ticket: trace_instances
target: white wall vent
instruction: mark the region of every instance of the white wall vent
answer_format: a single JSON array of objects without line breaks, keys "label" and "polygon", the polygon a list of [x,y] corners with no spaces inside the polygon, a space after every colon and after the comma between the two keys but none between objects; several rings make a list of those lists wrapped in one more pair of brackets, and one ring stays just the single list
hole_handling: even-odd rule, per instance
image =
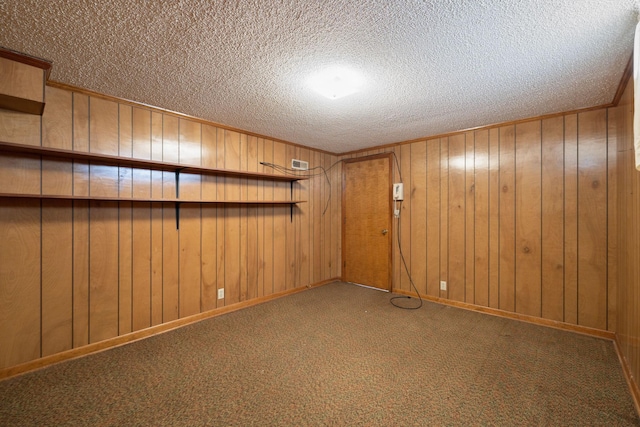
[{"label": "white wall vent", "polygon": [[308,170],[309,165],[307,161],[298,160],[296,159],[292,159],[291,164],[292,169],[299,170]]}]

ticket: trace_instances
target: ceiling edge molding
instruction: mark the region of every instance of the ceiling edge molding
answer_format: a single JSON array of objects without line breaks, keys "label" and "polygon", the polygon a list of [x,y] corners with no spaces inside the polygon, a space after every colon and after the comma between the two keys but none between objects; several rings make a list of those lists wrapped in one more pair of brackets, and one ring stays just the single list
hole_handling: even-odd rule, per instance
[{"label": "ceiling edge molding", "polygon": [[46,75],[46,79],[48,80],[53,64],[52,62],[47,60],[28,55],[12,50],[0,46],[0,57],[21,63],[39,68],[45,71]]},{"label": "ceiling edge molding", "polygon": [[617,106],[619,103],[622,97],[630,79],[632,78],[633,72],[633,63],[634,55],[632,51],[630,58],[624,71],[616,92],[612,102],[612,106]]},{"label": "ceiling edge molding", "polygon": [[46,85],[51,87],[83,94],[91,97],[103,99],[109,101],[119,102],[118,103],[146,109],[166,114],[196,122],[201,124],[208,125],[218,128],[223,129],[273,141],[286,144],[292,146],[311,150],[330,155],[338,156],[339,154],[319,149],[288,141],[225,125],[171,110],[158,107],[140,102],[105,94],[52,80],[48,80]]}]

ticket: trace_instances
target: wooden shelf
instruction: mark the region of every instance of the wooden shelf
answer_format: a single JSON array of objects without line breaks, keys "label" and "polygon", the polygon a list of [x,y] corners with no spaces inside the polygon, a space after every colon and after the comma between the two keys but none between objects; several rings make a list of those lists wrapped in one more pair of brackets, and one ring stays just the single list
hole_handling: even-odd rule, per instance
[{"label": "wooden shelf", "polygon": [[256,201],[244,200],[197,200],[171,199],[154,199],[148,198],[142,199],[138,198],[118,197],[86,196],[48,195],[15,193],[0,193],[0,198],[14,198],[33,199],[56,200],[75,200],[94,201],[117,202],[131,202],[154,203],[169,203],[192,204],[216,204],[239,205],[293,205],[307,202],[303,200],[292,200],[288,201],[276,200],[260,200]]},{"label": "wooden shelf", "polygon": [[143,199],[123,197],[81,196],[46,195],[9,193],[0,193],[0,198],[20,198],[54,200],[80,200],[114,202],[175,203],[176,211],[176,225],[179,229],[180,204],[248,205],[289,205],[291,212],[291,219],[293,222],[293,205],[306,202],[302,200],[262,200],[258,201],[240,200],[184,200],[179,198],[179,179],[180,173],[188,173],[253,179],[286,182],[290,183],[291,191],[291,197],[293,197],[293,182],[309,179],[306,177],[279,175],[254,172],[193,166],[175,163],[146,160],[102,154],[82,152],[45,147],[23,145],[0,141],[0,153],[7,153],[33,155],[84,161],[108,165],[130,167],[174,172],[176,181],[176,198],[168,199]]},{"label": "wooden shelf", "polygon": [[66,150],[46,147],[22,145],[0,141],[0,152],[46,156],[85,161],[91,161],[114,166],[125,166],[137,168],[206,175],[211,175],[231,177],[242,177],[256,179],[287,182],[292,182],[309,179],[305,177],[280,175],[255,172],[203,167],[167,162],[129,158],[111,155]]}]

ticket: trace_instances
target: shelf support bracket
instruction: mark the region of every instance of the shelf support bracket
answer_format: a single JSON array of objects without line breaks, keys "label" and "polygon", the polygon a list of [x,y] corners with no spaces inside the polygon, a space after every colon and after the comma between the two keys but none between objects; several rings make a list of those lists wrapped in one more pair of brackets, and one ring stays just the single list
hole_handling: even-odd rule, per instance
[{"label": "shelf support bracket", "polygon": [[[179,199],[179,182],[180,172],[181,172],[183,168],[179,168],[175,170],[175,187],[176,199]],[[175,204],[176,216],[176,229],[179,230],[180,214],[180,202],[177,201]]]},{"label": "shelf support bracket", "polygon": [[[293,201],[293,189],[294,181],[291,181],[290,184],[290,200]],[[293,222],[293,213],[294,205],[292,202],[290,205],[290,221]]]},{"label": "shelf support bracket", "polygon": [[175,190],[177,200],[179,197],[179,182],[180,172],[181,172],[183,168],[179,168],[175,170],[175,180],[176,190]]},{"label": "shelf support bracket", "polygon": [[175,206],[176,222],[176,229],[179,230],[180,216],[180,202],[175,202]]}]

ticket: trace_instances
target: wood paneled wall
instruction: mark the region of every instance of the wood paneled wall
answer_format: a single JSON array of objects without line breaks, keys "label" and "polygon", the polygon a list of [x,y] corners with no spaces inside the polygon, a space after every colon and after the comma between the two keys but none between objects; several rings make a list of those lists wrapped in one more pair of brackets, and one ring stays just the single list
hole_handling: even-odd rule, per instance
[{"label": "wood paneled wall", "polygon": [[[331,170],[331,189],[323,175],[294,183],[294,198],[309,201],[296,206],[291,222],[289,206],[224,206],[188,204],[181,205],[180,229],[176,230],[176,211],[173,203],[78,201],[0,198],[0,369],[222,307],[309,285],[340,276],[340,166]],[[157,110],[48,86],[43,117],[5,111],[0,112],[0,137],[2,141],[212,167],[272,173],[273,169],[261,166],[262,161],[289,166],[293,157],[327,169],[338,157],[312,150],[219,128]],[[175,198],[175,175],[171,173],[32,156],[4,154],[0,156],[0,192],[15,193],[165,198]],[[181,174],[180,198],[193,200],[289,200],[289,183]],[[225,289],[225,299],[217,300],[217,289]],[[322,215],[329,195],[329,208]]]},{"label": "wood paneled wall", "polygon": [[[496,127],[490,127],[397,146],[385,151],[395,151],[405,187],[405,199],[401,208],[400,233],[402,250],[414,283],[421,294],[604,330],[615,330],[616,316],[616,141],[608,137],[608,129],[612,124],[606,108]],[[396,243],[393,288],[414,293],[400,260]],[[377,149],[348,156],[364,156],[386,150]],[[447,281],[447,291],[440,291],[440,281]]]},{"label": "wood paneled wall", "polygon": [[611,138],[615,138],[617,142],[619,217],[617,233],[619,237],[618,256],[619,266],[617,326],[616,332],[619,348],[634,379],[636,393],[640,374],[640,212],[640,173],[635,168],[635,155],[633,145],[633,112],[634,108],[633,79],[630,80],[618,106],[610,109],[610,115],[616,118],[615,125],[610,128]]}]

